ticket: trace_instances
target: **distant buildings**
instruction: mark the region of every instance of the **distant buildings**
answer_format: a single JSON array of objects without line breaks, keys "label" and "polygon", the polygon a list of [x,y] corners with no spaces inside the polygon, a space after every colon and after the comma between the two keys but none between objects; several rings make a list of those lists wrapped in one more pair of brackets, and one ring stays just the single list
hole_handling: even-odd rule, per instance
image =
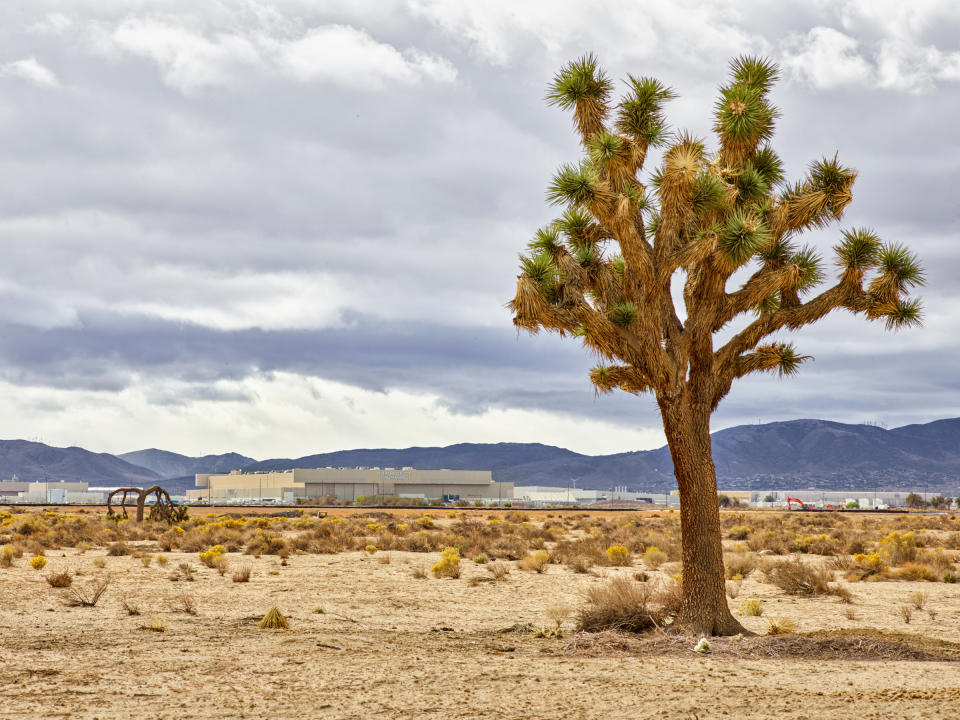
[{"label": "distant buildings", "polygon": [[397,468],[362,468],[300,468],[283,471],[244,473],[236,470],[228,474],[197,474],[195,478],[196,489],[188,490],[187,495],[189,501],[207,500],[212,503],[225,502],[264,502],[293,503],[302,498],[319,502],[329,498],[339,502],[356,500],[360,498],[405,498],[428,501],[437,500],[493,503],[514,500],[514,484],[493,482],[491,471],[451,470],[419,470],[411,467]]},{"label": "distant buildings", "polygon": [[106,495],[100,491],[89,491],[87,482],[20,482],[15,475],[11,481],[0,482],[0,502],[9,503],[92,504],[104,503]]}]

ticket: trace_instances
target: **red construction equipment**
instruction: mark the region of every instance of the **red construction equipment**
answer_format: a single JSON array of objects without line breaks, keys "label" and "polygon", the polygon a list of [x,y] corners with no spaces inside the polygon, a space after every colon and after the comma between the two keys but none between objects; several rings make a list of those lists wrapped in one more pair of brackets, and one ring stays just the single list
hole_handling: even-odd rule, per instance
[{"label": "red construction equipment", "polygon": [[800,500],[795,498],[787,497],[788,510],[793,510],[793,503],[799,504],[799,510],[810,510],[814,509],[814,505],[811,503],[805,503]]}]

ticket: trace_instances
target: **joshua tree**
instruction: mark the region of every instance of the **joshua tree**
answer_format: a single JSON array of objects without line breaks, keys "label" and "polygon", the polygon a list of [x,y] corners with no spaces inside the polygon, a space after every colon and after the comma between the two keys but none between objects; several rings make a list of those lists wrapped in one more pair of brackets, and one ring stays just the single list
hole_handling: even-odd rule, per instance
[{"label": "joshua tree", "polygon": [[[713,114],[719,148],[711,154],[701,139],[668,131],[663,106],[675,93],[653,78],[627,76],[625,97],[613,105],[611,81],[591,54],[564,66],[549,85],[548,102],[571,112],[585,155],[578,163],[561,165],[546,193],[552,204],[566,207],[560,219],[537,231],[522,262],[516,294],[510,305],[515,326],[534,333],[542,329],[576,337],[602,362],[589,373],[597,392],[653,393],[659,407],[681,497],[683,602],[676,626],[701,634],[730,634],[742,631],[726,604],[715,472],[710,441],[710,416],[736,379],[759,371],[791,376],[806,358],[775,333],[798,330],[841,308],[896,329],[920,323],[920,303],[906,298],[909,288],[921,284],[924,277],[914,255],[901,245],[885,243],[870,229],[845,229],[834,249],[840,277],[832,287],[810,295],[824,279],[823,262],[813,248],[796,245],[797,237],[810,228],[822,228],[839,219],[849,202],[857,172],[840,164],[835,156],[812,162],[805,177],[794,184],[785,183],[782,162],[769,145],[777,112],[767,97],[779,68],[765,59],[742,57],[732,61],[729,83],[722,87]],[[639,177],[650,147],[665,146],[661,164],[647,181]],[[671,289],[674,279],[682,289],[683,312],[677,311]],[[744,279],[734,291],[727,288],[734,274]]]}]

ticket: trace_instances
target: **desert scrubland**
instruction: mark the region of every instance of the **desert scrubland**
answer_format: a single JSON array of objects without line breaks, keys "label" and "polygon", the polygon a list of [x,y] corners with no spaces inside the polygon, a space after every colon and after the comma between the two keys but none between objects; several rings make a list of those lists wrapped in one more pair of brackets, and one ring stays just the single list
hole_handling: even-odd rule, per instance
[{"label": "desert scrubland", "polygon": [[[708,652],[694,652],[698,639],[670,634],[669,624],[679,576],[679,519],[677,513],[492,512],[436,510],[353,513],[334,516],[248,517],[198,514],[177,526],[106,519],[102,512],[0,512],[0,718],[248,717],[425,718],[955,718],[960,712],[960,586],[955,582],[960,551],[960,519],[947,515],[880,516],[808,513],[727,513],[723,514],[729,604],[754,637],[711,638]],[[260,628],[260,620],[275,607],[288,621],[287,629]]]}]

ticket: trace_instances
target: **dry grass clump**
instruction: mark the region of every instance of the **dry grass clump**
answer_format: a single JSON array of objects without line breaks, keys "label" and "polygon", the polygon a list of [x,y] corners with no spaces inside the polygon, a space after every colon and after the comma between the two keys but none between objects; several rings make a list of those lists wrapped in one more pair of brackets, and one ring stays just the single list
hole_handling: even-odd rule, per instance
[{"label": "dry grass clump", "polygon": [[172,599],[172,608],[177,612],[181,612],[192,615],[198,615],[197,602],[195,597],[185,591],[182,591]]},{"label": "dry grass clump", "polygon": [[909,598],[910,604],[917,610],[923,610],[927,603],[929,597],[927,593],[920,591],[910,593]]},{"label": "dry grass clump", "polygon": [[654,570],[658,568],[669,560],[667,553],[655,546],[650,546],[645,549],[643,556],[643,563]]},{"label": "dry grass clump", "polygon": [[832,572],[822,566],[815,566],[805,563],[799,558],[772,563],[765,571],[767,580],[789,594],[804,596],[828,594],[832,594],[832,588],[828,585],[832,580]]},{"label": "dry grass clump", "polygon": [[909,624],[912,618],[913,613],[913,609],[910,605],[906,604],[901,604],[897,606],[896,611],[897,614],[901,619],[904,623]]},{"label": "dry grass clump", "polygon": [[796,623],[788,618],[782,617],[773,617],[768,619],[767,635],[781,635],[794,633],[796,630]]},{"label": "dry grass clump", "polygon": [[274,606],[268,611],[258,624],[259,629],[289,629],[289,622],[285,616],[280,612],[278,608]]},{"label": "dry grass clump", "polygon": [[155,559],[158,565],[165,568],[168,564],[169,560],[167,556],[162,554],[158,554]]},{"label": "dry grass clump", "polygon": [[747,552],[737,552],[729,554],[724,557],[724,561],[725,571],[727,579],[732,579],[736,577],[745,578],[759,566],[759,562],[758,558],[755,554]]},{"label": "dry grass clump", "polygon": [[594,565],[593,559],[585,555],[577,555],[568,559],[566,562],[567,567],[575,573],[582,574],[588,573]]},{"label": "dry grass clump", "polygon": [[755,598],[743,600],[740,606],[740,611],[743,615],[758,617],[763,614],[763,605],[762,600]]},{"label": "dry grass clump", "polygon": [[580,607],[577,613],[576,630],[591,632],[600,632],[606,630],[617,630],[637,633],[663,626],[667,620],[668,610],[663,598],[652,588],[650,583],[638,583],[624,576],[616,576],[605,584],[588,588],[586,596],[586,604]]},{"label": "dry grass clump", "polygon": [[136,616],[140,615],[140,606],[136,601],[126,596],[121,599],[121,604],[122,606],[129,616]]},{"label": "dry grass clump", "polygon": [[12,566],[15,558],[15,550],[9,545],[5,545],[0,551],[0,568],[8,568]]},{"label": "dry grass clump", "polygon": [[551,561],[550,554],[542,550],[538,550],[517,561],[517,567],[522,570],[531,571],[538,573],[544,573],[547,569]]},{"label": "dry grass clump", "polygon": [[428,576],[426,570],[422,567],[416,566],[412,571],[412,576],[416,579],[426,579]]},{"label": "dry grass clump", "polygon": [[70,572],[65,570],[58,573],[52,573],[46,576],[46,580],[50,586],[57,588],[66,588],[71,586],[73,581],[73,577]]},{"label": "dry grass clump", "polygon": [[742,582],[741,578],[736,580],[728,580],[725,584],[726,595],[731,599],[736,599],[740,592],[742,586]]},{"label": "dry grass clump", "polygon": [[236,568],[232,574],[231,578],[233,582],[238,583],[249,582],[252,571],[252,567],[247,563]]},{"label": "dry grass clump", "polygon": [[123,556],[129,554],[129,549],[124,542],[119,541],[111,544],[108,548],[107,554],[111,556]]},{"label": "dry grass clump", "polygon": [[505,580],[510,571],[509,565],[507,563],[500,561],[496,561],[487,565],[486,569],[495,581],[501,581]]},{"label": "dry grass clump", "polygon": [[81,607],[95,607],[107,589],[110,583],[110,576],[97,579],[93,579],[85,588],[71,585],[68,589],[67,603],[72,606]]},{"label": "dry grass clump", "polygon": [[549,621],[553,622],[555,627],[552,630],[552,634],[556,637],[562,637],[562,623],[573,613],[574,609],[571,605],[564,603],[559,603],[546,608],[545,615]]},{"label": "dry grass clump", "polygon": [[170,580],[175,582],[180,581],[194,581],[193,575],[194,571],[190,564],[185,562],[180,562],[177,569],[169,577]]},{"label": "dry grass clump", "polygon": [[139,625],[137,629],[148,631],[162,633],[167,631],[168,629],[165,619],[161,617],[155,617],[146,623]]}]

